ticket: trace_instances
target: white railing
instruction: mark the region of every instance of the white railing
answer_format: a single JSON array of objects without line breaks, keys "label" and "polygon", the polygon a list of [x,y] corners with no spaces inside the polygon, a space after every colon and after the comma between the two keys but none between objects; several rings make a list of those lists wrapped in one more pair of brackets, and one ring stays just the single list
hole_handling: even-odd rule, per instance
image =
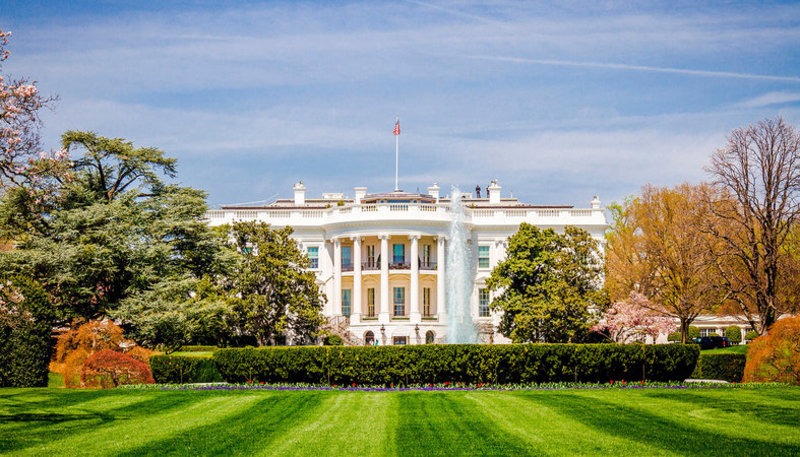
[{"label": "white railing", "polygon": [[[358,218],[360,213],[364,213],[364,217],[370,219],[386,217],[390,214],[409,213],[408,218],[422,217],[445,217],[450,211],[449,205],[402,203],[379,203],[363,205],[338,206],[322,209],[298,209],[276,208],[211,210],[206,213],[206,218],[213,223],[231,222],[237,220],[279,220],[279,223],[288,225],[309,223],[313,220],[313,224],[345,221]],[[602,210],[558,208],[468,208],[467,213],[475,223],[486,222],[498,223],[505,219],[510,219],[517,223],[521,219],[533,220],[545,218],[544,224],[563,223],[568,224],[570,219],[603,217]],[[431,214],[429,216],[423,216],[417,213]],[[556,217],[563,221],[554,221]],[[490,222],[486,219],[498,219]]]}]

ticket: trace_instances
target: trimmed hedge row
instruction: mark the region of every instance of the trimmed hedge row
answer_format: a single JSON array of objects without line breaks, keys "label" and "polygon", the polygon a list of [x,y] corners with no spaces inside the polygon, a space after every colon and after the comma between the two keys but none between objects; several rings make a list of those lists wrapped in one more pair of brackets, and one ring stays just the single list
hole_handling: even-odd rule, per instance
[{"label": "trimmed hedge row", "polygon": [[689,377],[695,366],[700,348],[695,345],[543,344],[517,344],[513,345],[437,345],[358,347],[284,347],[219,349],[212,357],[226,382],[304,383],[330,385],[404,385],[451,382],[503,384],[565,382],[607,382],[611,380],[626,380],[679,381]]},{"label": "trimmed hedge row", "polygon": [[177,356],[156,355],[149,358],[150,365],[153,376],[156,382],[161,384],[168,383],[194,383],[217,382],[223,381],[214,361],[208,358]]},{"label": "trimmed hedge row", "polygon": [[694,371],[691,376],[698,379],[705,379],[722,380],[732,382],[741,382],[743,376],[746,359],[746,355],[734,353],[711,354],[701,353]]}]

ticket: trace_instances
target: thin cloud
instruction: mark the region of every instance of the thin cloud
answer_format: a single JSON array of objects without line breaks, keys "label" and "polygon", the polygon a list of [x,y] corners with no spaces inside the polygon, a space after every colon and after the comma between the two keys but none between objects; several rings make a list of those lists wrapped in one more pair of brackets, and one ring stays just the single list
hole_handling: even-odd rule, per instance
[{"label": "thin cloud", "polygon": [[687,69],[624,64],[592,62],[584,62],[563,60],[541,59],[522,58],[518,57],[502,56],[468,55],[468,58],[480,60],[520,63],[554,66],[561,66],[620,70],[627,71],[653,72],[708,77],[717,77],[786,82],[800,83],[800,77],[767,75],[744,73]]},{"label": "thin cloud", "polygon": [[735,107],[740,108],[758,108],[791,103],[800,101],[800,92],[771,92],[736,104]]}]

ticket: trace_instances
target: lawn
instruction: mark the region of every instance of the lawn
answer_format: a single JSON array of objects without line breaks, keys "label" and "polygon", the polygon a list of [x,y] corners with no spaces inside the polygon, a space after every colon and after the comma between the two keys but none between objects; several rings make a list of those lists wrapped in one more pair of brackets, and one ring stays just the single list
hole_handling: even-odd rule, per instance
[{"label": "lawn", "polygon": [[688,389],[629,389],[533,391],[360,392],[344,391],[205,391],[22,389],[0,389],[0,454],[29,455],[299,455],[321,456],[334,455],[380,456],[387,455],[756,455],[800,455],[800,388],[764,387],[760,388]]}]

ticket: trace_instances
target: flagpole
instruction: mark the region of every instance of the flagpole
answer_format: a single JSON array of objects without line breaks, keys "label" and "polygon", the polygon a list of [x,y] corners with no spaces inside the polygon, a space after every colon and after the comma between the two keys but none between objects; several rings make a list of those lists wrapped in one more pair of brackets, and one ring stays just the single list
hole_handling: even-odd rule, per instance
[{"label": "flagpole", "polygon": [[395,191],[399,193],[399,178],[398,180],[399,172],[399,115],[396,119],[396,125],[394,133],[396,141],[396,154],[395,187]]}]

